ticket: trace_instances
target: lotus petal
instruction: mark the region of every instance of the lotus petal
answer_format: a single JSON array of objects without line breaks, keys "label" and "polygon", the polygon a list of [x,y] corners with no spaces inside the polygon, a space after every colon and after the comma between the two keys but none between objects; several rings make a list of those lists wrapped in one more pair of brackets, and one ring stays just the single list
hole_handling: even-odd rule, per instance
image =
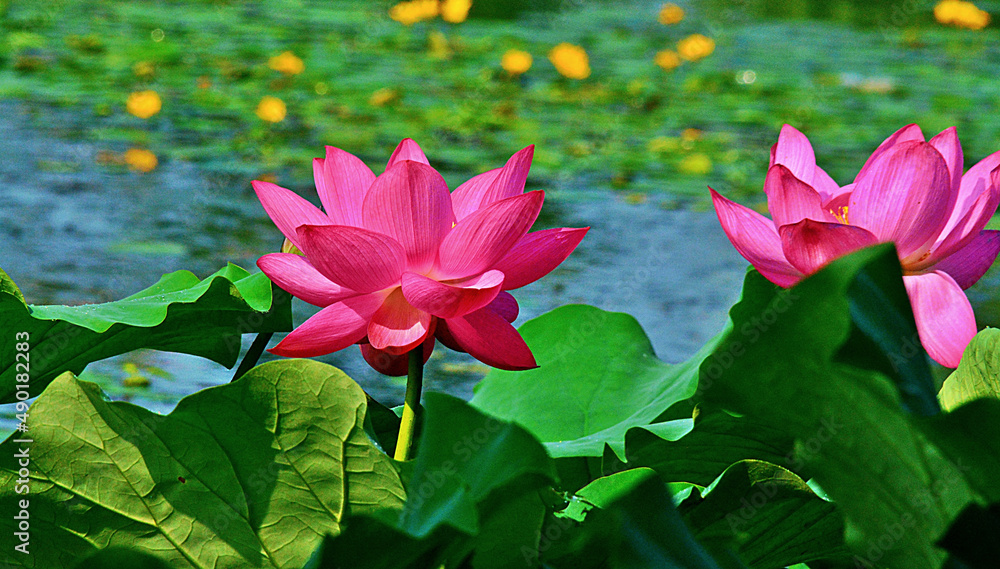
[{"label": "lotus petal", "polygon": [[486,308],[495,312],[507,321],[513,323],[516,319],[519,313],[519,308],[518,304],[513,296],[507,292],[501,291],[497,296]]},{"label": "lotus petal", "polygon": [[528,233],[494,266],[506,276],[503,285],[504,290],[516,289],[536,281],[553,270],[567,258],[579,244],[590,227],[577,229],[571,228],[558,228]]},{"label": "lotus petal", "polygon": [[479,210],[460,221],[442,241],[439,252],[439,261],[435,277],[440,280],[471,277],[494,267],[526,234],[537,217],[544,200],[544,191],[535,191],[496,202]]},{"label": "lotus petal", "polygon": [[355,156],[338,148],[326,146],[326,159],[314,159],[314,178],[319,196],[327,215],[333,224],[363,227],[362,206],[365,194],[376,178],[371,169]]},{"label": "lotus petal", "polygon": [[835,218],[823,206],[821,196],[809,185],[798,178],[787,168],[781,164],[777,164],[769,169],[764,186],[764,190],[768,198],[768,207],[775,227],[799,222],[804,219],[812,219],[816,221],[823,221],[834,222]]},{"label": "lotus petal", "polygon": [[497,270],[490,270],[474,278],[447,284],[418,274],[407,272],[402,275],[402,292],[407,301],[416,308],[442,318],[451,318],[464,315],[487,306],[496,298],[504,282],[504,274]]},{"label": "lotus petal", "polygon": [[932,358],[943,366],[954,368],[958,366],[964,350],[977,331],[973,310],[964,292],[952,277],[940,270],[929,273],[917,275],[905,275],[903,279],[912,307],[921,343]]},{"label": "lotus petal", "polygon": [[806,274],[811,274],[836,258],[878,242],[877,238],[870,232],[862,228],[843,224],[822,222],[805,219],[797,223],[779,227],[779,232],[785,257],[796,268]]},{"label": "lotus petal", "polygon": [[382,292],[352,297],[325,307],[291,332],[277,345],[268,351],[286,357],[313,357],[338,351],[360,341],[366,334],[369,320],[382,303],[385,296]]},{"label": "lotus petal", "polygon": [[397,163],[376,179],[366,195],[363,206],[363,214],[365,227],[391,237],[404,247],[409,270],[416,272],[425,272],[433,263],[439,246],[444,237],[454,225],[455,220],[451,204],[451,198],[446,183],[439,173],[428,165],[411,161],[402,161]]},{"label": "lotus petal", "polygon": [[1000,165],[1000,152],[996,152],[985,158],[973,166],[962,177],[955,203],[939,239],[943,240],[975,204],[982,194],[995,184],[993,180],[993,173]]},{"label": "lotus petal", "polygon": [[485,177],[486,174],[478,176],[483,178],[475,183],[467,182],[456,189],[452,196],[456,218],[460,220],[480,209],[500,200],[522,194],[524,190],[533,155],[534,145],[530,145],[514,154],[500,170],[493,176]]},{"label": "lotus petal", "polygon": [[413,139],[406,138],[399,143],[391,156],[387,164],[386,171],[387,171],[399,162],[409,160],[429,165],[429,162],[419,145]]},{"label": "lotus petal", "polygon": [[267,275],[269,279],[281,288],[296,297],[316,306],[324,307],[349,297],[358,296],[357,292],[334,283],[324,276],[301,255],[286,253],[273,253],[260,257],[257,262],[258,267]]},{"label": "lotus petal", "polygon": [[940,153],[930,144],[922,142],[903,142],[894,145],[879,156],[858,178],[849,202],[850,223],[867,229],[881,241],[890,241],[896,244],[900,257],[920,256],[928,251],[944,225],[948,214],[950,178],[946,163]]},{"label": "lotus petal", "polygon": [[[360,347],[363,357],[371,367],[380,373],[390,376],[403,376],[408,375],[409,353],[401,354],[394,354],[387,351],[374,348],[370,343],[362,343]],[[433,351],[435,343],[435,336],[429,333],[422,346],[422,361],[425,365]]]},{"label": "lotus petal", "polygon": [[978,281],[987,271],[991,267],[1000,251],[1000,231],[994,230],[987,230],[981,232],[968,242],[965,246],[951,254],[933,266],[933,270],[941,271],[950,275],[962,289],[967,289]]},{"label": "lotus petal", "polygon": [[832,177],[821,168],[817,166],[814,171],[811,185],[814,189],[821,197],[824,204],[844,193],[851,191],[846,187],[840,187]]},{"label": "lotus petal", "polygon": [[454,213],[458,222],[480,208],[481,197],[487,193],[503,171],[503,166],[480,174],[471,178],[459,186],[451,193]]},{"label": "lotus petal", "polygon": [[785,166],[798,179],[808,184],[812,183],[815,172],[816,164],[814,151],[807,137],[792,126],[784,124],[780,132],[778,141],[772,148],[770,167],[779,164]]},{"label": "lotus petal", "polygon": [[803,274],[787,261],[782,250],[781,240],[772,221],[749,209],[725,198],[710,188],[716,212],[725,233],[738,252],[754,266],[765,278],[782,287],[790,287],[801,279]]},{"label": "lotus petal", "polygon": [[390,237],[366,229],[344,226],[318,226],[306,225],[298,228],[302,249],[313,266],[321,273],[333,282],[363,294],[378,291],[398,283],[406,264],[403,248]]},{"label": "lotus petal", "polygon": [[[983,191],[961,219],[949,229],[947,235],[943,231],[937,242],[928,255],[915,261],[904,260],[904,264],[916,270],[921,270],[931,265],[938,263],[965,246],[980,233],[992,218],[1000,202],[1000,184],[992,184],[987,191]],[[1000,178],[1000,170],[995,174]]]},{"label": "lotus petal", "polygon": [[413,307],[405,298],[401,289],[397,288],[387,296],[385,300],[372,316],[367,331],[368,340],[374,348],[387,351],[394,354],[404,354],[423,342],[429,333],[433,333],[432,326],[432,316],[428,313]]},{"label": "lotus petal", "polygon": [[447,320],[447,329],[454,341],[465,351],[477,359],[496,368],[508,370],[523,370],[538,367],[531,352],[514,327],[496,312],[485,308],[461,317]]},{"label": "lotus petal", "polygon": [[331,225],[332,221],[318,208],[292,191],[268,182],[263,182],[254,180],[252,185],[259,200],[269,216],[284,236],[298,248],[302,249],[296,229],[302,225]]},{"label": "lotus petal", "polygon": [[[933,147],[939,151],[944,159],[951,177],[950,194],[953,197],[957,196],[963,174],[964,166],[964,155],[957,135],[957,131],[955,127],[949,127],[928,141]],[[955,205],[953,201],[951,205]]]},{"label": "lotus petal", "polygon": [[884,140],[869,157],[856,178],[855,181],[861,177],[861,174],[866,172],[877,158],[897,144],[905,142],[924,142],[925,139],[920,128],[915,124],[910,124],[901,128]]}]

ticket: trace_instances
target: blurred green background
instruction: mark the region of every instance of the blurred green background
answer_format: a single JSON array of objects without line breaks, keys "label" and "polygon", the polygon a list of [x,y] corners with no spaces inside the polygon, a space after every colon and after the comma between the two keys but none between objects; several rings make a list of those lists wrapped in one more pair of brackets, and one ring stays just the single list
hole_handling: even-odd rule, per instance
[{"label": "blurred green background", "polygon": [[[0,97],[24,100],[55,136],[150,149],[160,160],[190,160],[206,173],[246,187],[246,179],[267,175],[296,188],[309,184],[311,159],[330,143],[377,164],[404,135],[419,140],[453,181],[493,166],[527,143],[537,144],[534,180],[538,184],[578,177],[623,191],[704,203],[707,182],[750,201],[757,198],[763,173],[760,163],[782,123],[791,123],[811,137],[825,167],[842,183],[854,176],[859,158],[900,125],[917,121],[929,134],[956,124],[970,157],[982,156],[996,149],[1000,84],[994,80],[998,53],[995,30],[960,30],[934,22],[932,1],[896,0],[681,2],[684,18],[672,26],[658,23],[659,2],[562,1],[474,2],[467,20],[453,25],[437,18],[405,26],[389,18],[391,3],[281,0],[256,3],[216,1],[104,2],[8,1],[3,4]],[[714,53],[666,72],[654,63],[655,54],[692,34],[704,34],[716,43]],[[584,80],[564,79],[545,57],[561,41],[584,47],[593,73]],[[162,100],[162,111],[145,120],[129,115],[124,106],[130,92],[154,90]],[[533,55],[533,67],[518,77],[503,71],[500,56],[511,48]],[[254,112],[264,95],[283,100],[288,115],[278,124],[259,119]],[[269,59],[287,50],[303,61],[302,73],[288,74],[269,68]],[[59,125],[45,124],[53,109],[69,109],[73,115]]]},{"label": "blurred green background", "polygon": [[[934,1],[910,0],[680,0],[663,16],[663,2],[579,0],[474,1],[462,18],[434,16],[406,25],[389,16],[418,8],[383,2],[280,0],[253,3],[232,1],[62,1],[0,0],[0,236],[4,241],[0,262],[34,304],[111,301],[150,284],[163,272],[187,267],[205,276],[230,259],[247,267],[282,241],[251,193],[250,180],[266,178],[316,201],[310,163],[328,144],[351,151],[379,171],[395,145],[404,137],[415,138],[452,187],[503,162],[526,144],[537,145],[529,186],[548,190],[541,226],[591,225],[595,228],[563,269],[518,297],[525,317],[571,301],[636,313],[664,359],[679,361],[720,328],[747,265],[733,252],[709,210],[708,186],[760,210],[769,151],[782,124],[791,124],[811,137],[820,164],[841,184],[849,183],[878,142],[906,123],[918,122],[928,136],[957,125],[969,166],[1000,147],[1000,82],[995,80],[1000,53],[996,26],[968,29],[936,21]],[[136,353],[88,372],[118,396],[172,402],[197,387],[227,380],[226,372],[181,358]],[[466,395],[483,370],[442,348],[430,368],[443,389]],[[372,376],[353,351],[330,358],[390,402],[402,394],[401,383]],[[548,54],[562,42],[583,48],[590,73],[583,79],[563,77]],[[1000,324],[996,306],[997,272],[969,291],[982,323]],[[511,49],[531,55],[530,69],[505,69],[502,61]],[[998,2],[975,3],[989,14],[1000,10]],[[699,53],[684,41],[702,35]],[[308,316],[310,307],[298,306],[296,322]]]}]

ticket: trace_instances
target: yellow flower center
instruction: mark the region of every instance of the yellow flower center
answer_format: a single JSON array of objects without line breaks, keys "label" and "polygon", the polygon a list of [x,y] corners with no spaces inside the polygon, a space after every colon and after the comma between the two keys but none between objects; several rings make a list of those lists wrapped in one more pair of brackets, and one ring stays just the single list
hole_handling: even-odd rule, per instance
[{"label": "yellow flower center", "polygon": [[844,224],[849,224],[848,215],[848,206],[842,206],[835,210],[830,209],[830,212],[838,221]]}]

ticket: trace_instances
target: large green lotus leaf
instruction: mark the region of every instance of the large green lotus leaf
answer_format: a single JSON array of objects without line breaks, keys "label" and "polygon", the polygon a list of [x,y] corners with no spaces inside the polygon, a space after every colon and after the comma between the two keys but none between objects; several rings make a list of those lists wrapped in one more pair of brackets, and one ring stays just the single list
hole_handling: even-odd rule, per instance
[{"label": "large green lotus leaf", "polygon": [[545,508],[540,501],[537,489],[527,491],[524,485],[498,487],[491,498],[492,506],[483,505],[482,531],[476,536],[471,536],[447,525],[439,526],[426,536],[418,538],[399,529],[397,524],[386,516],[359,516],[346,519],[343,532],[336,536],[329,536],[306,569],[418,569],[465,568],[482,569],[518,567],[534,567]]},{"label": "large green lotus leaf", "polygon": [[[905,294],[899,274],[898,260],[891,245],[868,248],[835,261],[788,291],[780,291],[754,271],[747,274],[741,301],[731,309],[732,331],[702,367],[701,393],[706,401],[754,418],[771,421],[795,439],[795,457],[837,503],[845,515],[847,540],[857,562],[912,569],[939,568],[946,556],[935,544],[958,514],[970,503],[985,501],[984,489],[975,487],[962,469],[977,468],[988,448],[981,439],[957,461],[958,449],[945,449],[923,431],[950,428],[948,422],[925,424],[926,419],[914,414],[928,409],[920,384],[902,385],[877,367],[857,364],[875,360],[863,354],[847,354],[844,349],[886,349],[877,342],[856,342],[858,310],[888,309],[851,302],[850,291],[859,276],[890,297]],[[756,330],[752,338],[743,333],[749,326]],[[920,350],[910,358],[925,358]],[[904,409],[903,398],[911,398]]]},{"label": "large green lotus leaf", "polygon": [[850,556],[844,545],[844,519],[833,504],[822,499],[798,476],[787,469],[763,461],[748,460],[739,462],[728,468],[705,496],[692,495],[678,507],[683,518],[699,542],[715,552],[735,551],[750,569],[766,569],[821,559],[834,558],[843,560]]},{"label": "large green lotus leaf", "polygon": [[716,345],[715,338],[688,361],[672,366],[656,358],[649,340],[636,320],[628,314],[608,312],[585,305],[562,306],[525,323],[519,330],[532,351],[539,366],[532,370],[516,372],[492,369],[477,387],[471,403],[490,414],[520,423],[542,442],[553,457],[582,456],[601,457],[606,443],[624,460],[625,433],[629,428],[649,424],[674,403],[691,397],[697,388],[697,367]]},{"label": "large green lotus leaf", "polygon": [[555,481],[555,467],[541,444],[520,426],[488,416],[463,401],[444,394],[427,393],[424,403],[424,423],[408,483],[408,500],[399,515],[385,512],[347,518],[343,533],[326,541],[317,567],[398,568],[456,567],[469,558],[476,569],[516,567],[524,563],[524,550],[536,552],[545,509],[538,492],[551,488]]},{"label": "large green lotus leaf", "polygon": [[169,565],[158,557],[133,549],[114,547],[101,550],[85,559],[73,568],[77,569],[171,569]]},{"label": "large green lotus leaf", "polygon": [[[405,493],[391,459],[376,449],[363,429],[367,398],[360,387],[338,369],[310,360],[284,360],[260,365],[233,383],[200,391],[182,400],[170,415],[159,415],[127,403],[106,401],[96,385],[78,380],[68,373],[57,377],[31,407],[28,428],[31,444],[19,444],[17,433],[0,445],[0,509],[13,512],[18,498],[30,498],[32,555],[24,556],[4,547],[0,559],[15,566],[54,568],[68,567],[95,550],[118,546],[133,547],[164,560],[173,567],[210,568],[301,567],[327,533],[337,533],[345,516],[401,507]],[[18,467],[14,455],[22,448],[30,449],[30,495],[17,495]],[[0,531],[9,536],[14,531],[11,515],[0,518]]]},{"label": "large green lotus leaf", "polygon": [[616,501],[626,496],[638,486],[645,482],[654,471],[648,468],[633,468],[598,478],[576,492],[576,496],[599,508],[606,508]]},{"label": "large green lotus leaf", "polygon": [[1000,503],[994,503],[987,507],[973,505],[969,507],[959,516],[939,543],[940,546],[948,550],[952,554],[949,569],[995,569],[1000,558]]},{"label": "large green lotus leaf", "polygon": [[[400,424],[400,417],[395,414],[393,410],[386,407],[369,396],[367,402],[367,412],[365,424],[366,431],[375,443],[389,456],[393,457]],[[414,436],[419,437],[419,422],[418,429]]]},{"label": "large green lotus leaf", "polygon": [[271,284],[263,273],[252,274],[232,264],[202,280],[186,270],[164,275],[155,285],[124,299],[103,304],[72,306],[27,306],[21,293],[6,274],[0,271],[0,352],[11,356],[0,363],[0,403],[13,402],[16,390],[16,374],[24,371],[15,367],[15,333],[27,332],[30,351],[30,395],[36,395],[57,376],[66,371],[80,373],[89,363],[140,348],[148,348],[197,355],[229,367],[235,364],[240,352],[241,334],[291,330],[290,296]]},{"label": "large green lotus leaf", "polygon": [[341,534],[334,536],[328,536],[305,569],[402,569],[453,568],[470,555],[471,543],[470,537],[452,528],[445,526],[439,527],[428,536],[417,538],[399,529],[394,521],[375,516],[362,516],[346,519]]},{"label": "large green lotus leaf", "polygon": [[627,468],[645,467],[654,468],[665,482],[683,482],[706,487],[733,464],[741,460],[756,459],[786,466],[795,469],[798,465],[792,453],[793,439],[777,426],[747,417],[737,417],[717,409],[699,410],[695,417],[693,430],[678,439],[661,436],[658,429],[659,423],[630,429],[626,436],[627,465],[617,465],[612,468]]},{"label": "large green lotus leaf", "polygon": [[737,559],[724,555],[714,558],[694,538],[675,507],[664,484],[651,469],[635,469],[596,480],[581,491],[603,507],[589,509],[582,524],[558,518],[551,519],[543,533],[545,538],[540,558],[545,567],[573,569],[643,569],[652,567],[668,569],[719,569],[720,565],[729,568],[743,568]]},{"label": "large green lotus leaf", "polygon": [[478,506],[496,488],[516,482],[520,477],[530,476],[551,484],[556,480],[555,467],[542,446],[523,428],[480,412],[463,401],[444,394],[427,393],[424,403],[426,419],[410,481],[410,496],[401,515],[400,527],[414,536],[422,537],[439,525],[447,524],[471,535],[478,535],[480,528]]},{"label": "large green lotus leaf", "polygon": [[[1000,400],[994,397],[982,397],[963,404],[947,414],[924,419],[924,431],[957,466],[970,485],[982,492],[990,503],[987,507],[980,503],[971,504],[952,522],[946,533],[937,543],[953,555],[951,568],[975,569],[996,567],[1000,545]],[[965,564],[954,562],[956,557]]]},{"label": "large green lotus leaf", "polygon": [[[750,569],[781,567],[797,562],[825,558],[844,558],[847,552],[843,545],[843,519],[832,504],[818,497],[801,478],[786,469],[763,461],[749,460],[736,463],[726,470],[705,497],[695,494],[681,503],[678,509],[696,539],[722,560],[735,552]],[[606,508],[632,491],[654,471],[648,468],[634,468],[599,478],[577,492],[577,496],[600,508]]]},{"label": "large green lotus leaf", "polygon": [[940,412],[936,384],[930,371],[929,360],[921,346],[909,298],[902,283],[902,272],[898,263],[875,263],[866,265],[864,270],[857,272],[847,288],[846,293],[851,321],[851,331],[847,340],[841,347],[835,361],[881,372],[892,380],[897,387],[903,408],[916,414],[931,415]]},{"label": "large green lotus leaf", "polygon": [[547,507],[540,496],[540,492],[552,492],[551,488],[542,488],[539,483],[544,479],[536,475],[516,483],[506,485],[481,503],[479,509],[489,513],[482,516],[480,533],[474,541],[474,551],[472,562],[474,569],[505,569],[526,564],[525,553],[538,549]]},{"label": "large green lotus leaf", "polygon": [[990,397],[971,401],[945,414],[924,419],[920,424],[924,432],[957,467],[965,480],[991,503],[1000,503],[1000,400]]},{"label": "large green lotus leaf", "polygon": [[977,334],[966,348],[958,367],[945,381],[939,393],[939,398],[943,407],[951,410],[969,401],[979,398],[988,397],[1000,399],[1000,330],[993,328],[987,328]]},{"label": "large green lotus leaf", "polygon": [[[675,508],[663,483],[647,468],[608,477],[591,488],[591,497],[605,507],[591,509],[582,523],[563,517],[548,516],[544,528],[538,528],[532,492],[525,492],[531,485],[506,485],[493,491],[494,504],[507,503],[497,508],[480,506],[482,533],[476,538],[447,525],[439,525],[423,537],[415,537],[384,516],[363,516],[346,520],[344,533],[326,540],[322,551],[306,569],[421,569],[434,568],[453,569],[471,567],[515,567],[561,569],[644,569],[650,567],[670,569],[719,569],[720,565],[694,539]],[[522,536],[526,530],[533,530],[532,545],[526,545],[523,539],[503,541],[506,536]],[[723,567],[743,569],[743,565],[733,557]],[[502,523],[509,525],[499,538],[494,534]]]}]

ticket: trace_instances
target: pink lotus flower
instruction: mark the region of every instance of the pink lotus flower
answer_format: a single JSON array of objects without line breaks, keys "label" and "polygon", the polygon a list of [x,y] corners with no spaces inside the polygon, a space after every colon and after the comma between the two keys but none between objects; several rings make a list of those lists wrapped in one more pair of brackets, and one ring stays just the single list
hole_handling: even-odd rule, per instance
[{"label": "pink lotus flower", "polygon": [[852,184],[841,187],[815,163],[814,151],[805,135],[785,124],[774,147],[764,187],[772,220],[712,192],[715,208],[724,230],[736,249],[769,281],[788,288],[835,258],[877,242],[892,242],[896,245],[921,342],[932,358],[943,365],[956,368],[967,345],[977,330],[973,311],[964,291],[984,275],[1000,251],[1000,232],[983,230],[1000,203],[1000,151],[987,157],[963,174],[963,154],[954,126],[927,141],[916,124],[903,127],[883,142],[868,159]]},{"label": "pink lotus flower", "polygon": [[326,159],[314,159],[315,182],[325,213],[293,192],[270,183],[254,181],[253,186],[266,211],[287,239],[305,254],[277,253],[261,256],[257,264],[272,281],[296,297],[324,308],[290,333],[270,351],[282,356],[309,357],[330,353],[359,342],[366,361],[380,373],[405,375],[408,351],[422,345],[424,361],[431,355],[435,337],[451,348],[466,352],[493,367],[515,370],[537,367],[531,352],[511,323],[518,315],[518,304],[507,291],[532,283],[558,266],[576,247],[589,229],[560,228],[528,233],[543,204],[543,191],[523,192],[533,153],[532,145],[513,155],[504,167],[475,176],[452,192],[415,142],[405,138],[393,153],[383,174],[378,177],[358,158],[338,148],[327,147]]}]

